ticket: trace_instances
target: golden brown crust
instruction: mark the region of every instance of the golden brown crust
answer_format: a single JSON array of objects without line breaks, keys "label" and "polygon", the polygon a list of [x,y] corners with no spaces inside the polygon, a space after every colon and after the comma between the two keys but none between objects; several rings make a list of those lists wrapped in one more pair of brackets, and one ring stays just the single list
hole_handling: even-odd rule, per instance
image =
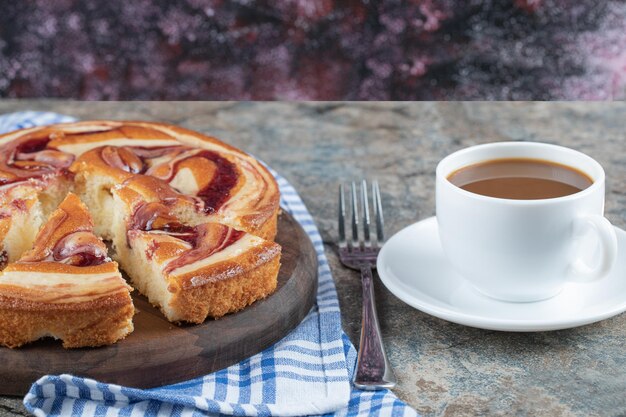
[{"label": "golden brown crust", "polygon": [[261,267],[277,258],[279,259],[281,254],[281,247],[274,242],[266,241],[259,245],[251,248],[238,256],[182,275],[177,275],[175,279],[177,287],[185,291],[201,286],[213,284],[219,281],[233,279],[240,275]]},{"label": "golden brown crust", "polygon": [[256,229],[254,234],[257,236],[267,240],[274,241],[277,233],[278,216],[280,211],[280,207],[277,207],[268,220],[263,223],[258,229]]},{"label": "golden brown crust", "polygon": [[[56,148],[68,145],[78,144],[82,144],[86,142],[100,142],[119,139],[121,137],[128,137],[136,139],[151,140],[168,140],[172,137],[156,129],[152,128],[150,123],[137,123],[121,121],[83,121],[74,123],[53,125],[48,128],[54,132],[52,134],[54,138],[49,145]],[[108,130],[97,131],[93,133],[82,134],[73,136],[65,134],[66,127],[74,127],[83,128],[86,130],[91,129],[93,126],[112,129]]]},{"label": "golden brown crust", "polygon": [[204,285],[176,292],[170,305],[176,310],[182,313],[181,320],[196,323],[201,323],[208,317],[219,318],[226,314],[236,312],[274,292],[276,288],[278,271],[280,267],[280,256],[275,256],[270,261],[244,273],[232,278],[212,281]]},{"label": "golden brown crust", "polygon": [[46,335],[52,335],[62,340],[64,348],[93,347],[111,344],[127,336],[132,330],[132,318],[134,314],[134,307],[129,303],[115,303],[89,307],[81,310],[71,309],[40,310],[34,309],[21,309],[13,307],[10,303],[0,302],[0,345],[15,348],[36,340]]}]

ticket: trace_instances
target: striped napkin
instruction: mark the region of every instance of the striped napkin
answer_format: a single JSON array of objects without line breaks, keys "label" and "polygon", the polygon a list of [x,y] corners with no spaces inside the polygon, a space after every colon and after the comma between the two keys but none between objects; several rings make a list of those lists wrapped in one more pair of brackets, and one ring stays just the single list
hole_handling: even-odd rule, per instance
[{"label": "striped napkin", "polygon": [[[338,300],[330,269],[324,253],[323,243],[313,220],[294,188],[281,176],[272,171],[278,182],[281,193],[281,205],[294,216],[311,238],[318,256],[319,282],[316,304],[300,325],[277,344],[237,364],[209,375],[172,385],[150,389],[139,389],[104,383],[71,375],[45,376],[34,383],[24,399],[24,404],[28,410],[38,416],[201,416],[222,414],[240,416],[293,416],[308,415],[363,416],[417,416],[416,412],[398,399],[388,390],[370,392],[354,389],[350,382],[355,363],[356,351],[342,330]],[[0,133],[26,127],[75,120],[70,117],[44,112],[20,112],[0,116]]]}]

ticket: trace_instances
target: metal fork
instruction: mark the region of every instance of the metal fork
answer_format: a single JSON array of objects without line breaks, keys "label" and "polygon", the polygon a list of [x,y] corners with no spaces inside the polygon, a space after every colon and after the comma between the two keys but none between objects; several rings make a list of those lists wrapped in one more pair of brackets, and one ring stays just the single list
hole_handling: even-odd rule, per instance
[{"label": "metal fork", "polygon": [[372,240],[370,233],[370,218],[367,181],[363,180],[360,189],[360,197],[363,214],[363,237],[359,240],[359,209],[356,184],[352,181],[351,188],[351,220],[352,238],[347,241],[345,225],[346,210],[343,183],[339,189],[339,243],[338,241],[340,259],[343,265],[361,272],[363,300],[362,315],[362,324],[356,370],[353,382],[357,388],[367,390],[376,390],[386,388],[393,388],[396,384],[396,379],[386,356],[382,340],[375,303],[372,271],[376,266],[376,260],[381,246],[384,241],[384,225],[380,191],[377,181],[372,182],[372,202],[376,224],[376,241]]}]

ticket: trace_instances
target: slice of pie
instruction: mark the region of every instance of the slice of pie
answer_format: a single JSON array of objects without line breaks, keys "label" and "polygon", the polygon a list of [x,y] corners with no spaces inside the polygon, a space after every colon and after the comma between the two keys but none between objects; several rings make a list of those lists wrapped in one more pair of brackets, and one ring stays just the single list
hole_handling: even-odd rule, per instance
[{"label": "slice of pie", "polygon": [[44,132],[35,131],[14,137],[10,134],[0,139],[0,270],[9,262],[14,262],[27,250],[31,247],[37,232],[45,220],[57,207],[71,187],[73,175],[68,169],[74,159],[73,155],[64,153],[48,147],[50,140]]},{"label": "slice of pie", "polygon": [[93,232],[93,223],[86,207],[76,195],[70,193],[51,216],[38,233],[33,247],[21,256],[17,262],[11,263],[0,273],[0,345],[16,347],[49,335],[62,340],[64,348],[70,348],[111,344],[127,336],[133,329],[132,319],[134,312],[129,287],[119,273],[118,265],[107,256],[107,246]]},{"label": "slice of pie", "polygon": [[[276,243],[224,225],[210,222],[192,226],[184,224],[170,212],[170,208],[166,204],[141,202],[128,212],[126,232],[115,243],[117,255],[135,287],[150,300],[152,304],[159,307],[168,320],[175,322],[183,321],[201,323],[208,317],[218,318],[226,314],[238,311],[275,291],[280,263],[281,247]],[[119,213],[123,212],[120,203],[117,209]]]}]

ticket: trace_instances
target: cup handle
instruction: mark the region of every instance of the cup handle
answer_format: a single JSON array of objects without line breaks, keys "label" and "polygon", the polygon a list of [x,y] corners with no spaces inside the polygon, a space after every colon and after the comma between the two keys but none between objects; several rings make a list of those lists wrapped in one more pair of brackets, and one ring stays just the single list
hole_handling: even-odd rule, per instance
[{"label": "cup handle", "polygon": [[604,277],[610,272],[617,257],[617,238],[615,230],[611,223],[604,217],[600,215],[584,215],[574,219],[573,230],[574,237],[581,236],[590,226],[598,237],[601,253],[601,259],[597,266],[590,266],[579,258],[572,262],[570,269],[572,273],[573,280],[580,282],[588,282],[600,279]]}]

